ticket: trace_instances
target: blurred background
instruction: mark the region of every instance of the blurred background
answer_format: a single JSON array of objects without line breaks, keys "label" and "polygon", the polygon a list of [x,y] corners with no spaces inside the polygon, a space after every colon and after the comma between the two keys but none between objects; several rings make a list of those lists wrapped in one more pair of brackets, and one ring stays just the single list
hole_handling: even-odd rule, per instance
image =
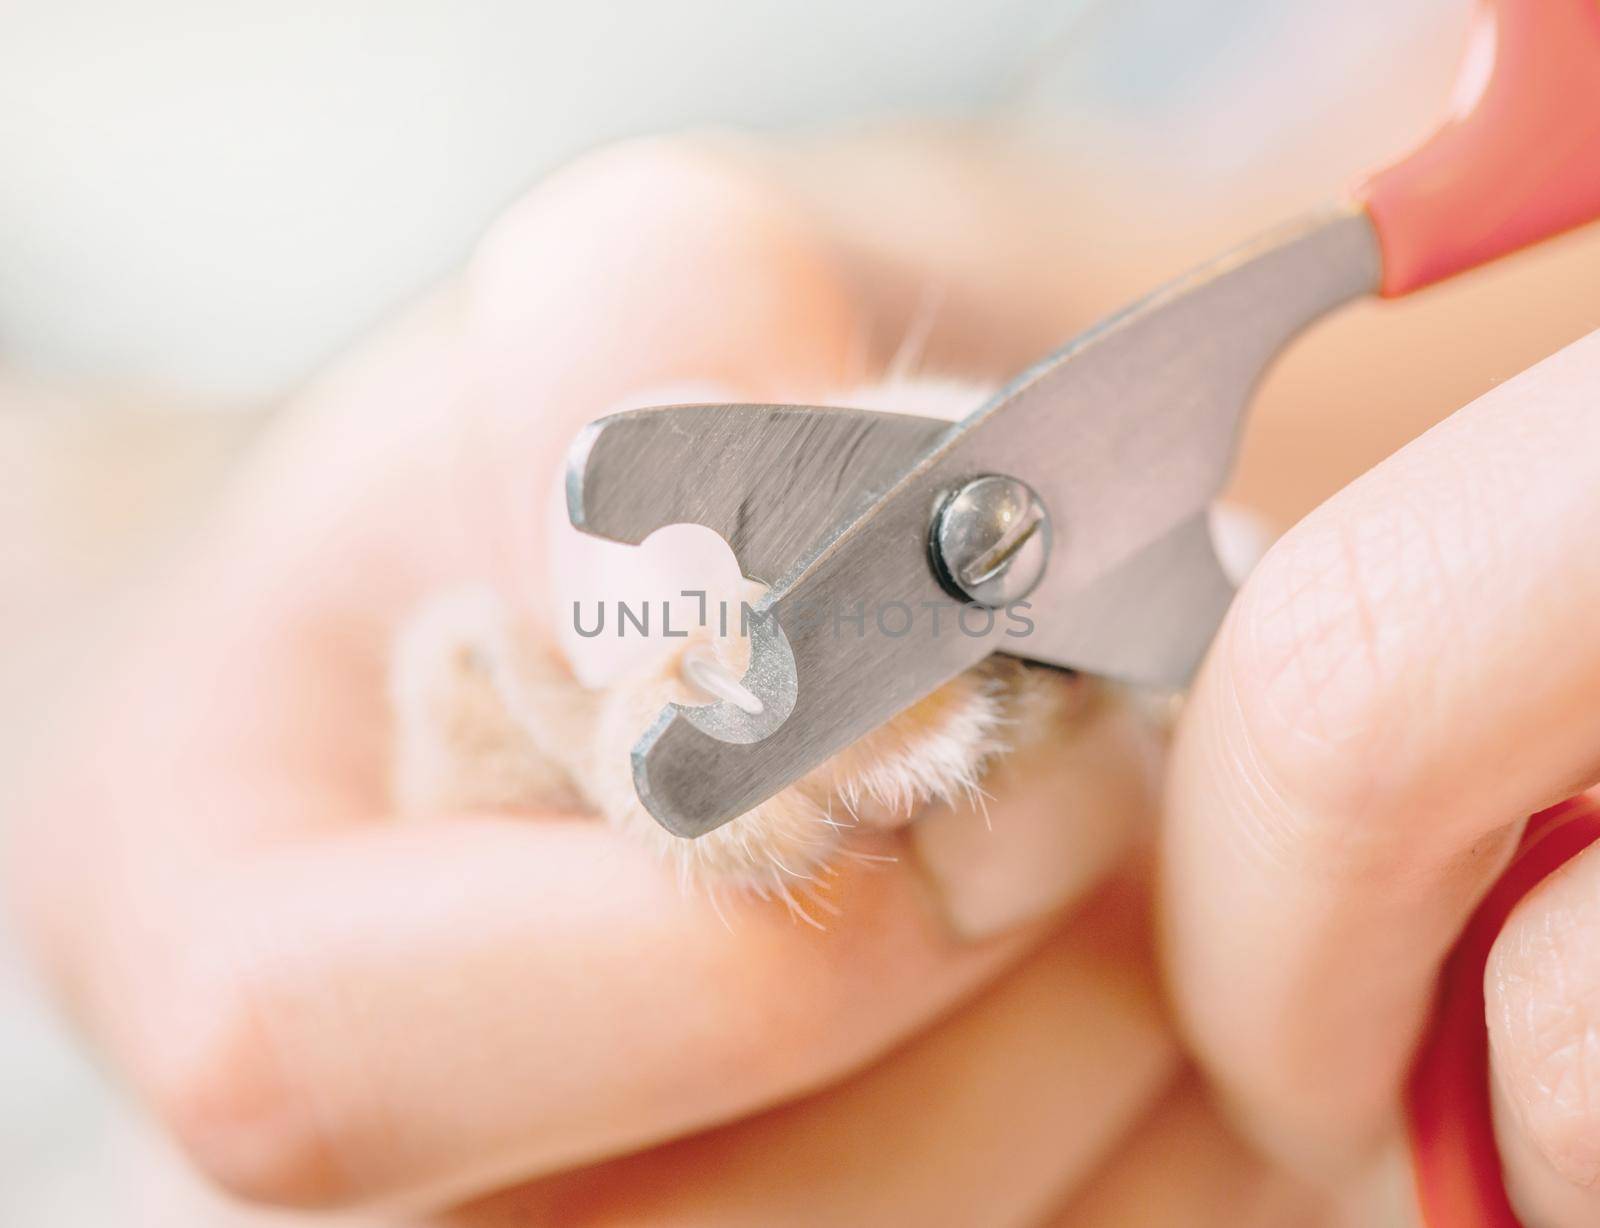
[{"label": "blurred background", "polygon": [[[0,0],[0,826],[34,726],[61,676],[114,621],[117,603],[205,514],[209,499],[262,422],[320,363],[464,261],[485,224],[544,171],[595,143],[629,134],[714,125],[791,131],[890,120],[975,121],[1026,134],[1083,184],[1084,300],[1106,310],[1226,243],[1340,191],[1357,171],[1412,144],[1442,113],[1464,37],[1468,0],[1350,0],[1334,6],[1250,0],[694,0],[593,0],[565,5],[485,0],[246,0],[224,5],[187,0]],[[1279,523],[1481,390],[1600,324],[1600,242],[1578,236],[1381,319],[1365,307],[1318,334],[1273,375],[1246,447],[1242,491]],[[0,1224],[22,1228],[169,1223],[134,1194],[152,1160],[122,1111],[31,990],[13,943],[0,928]],[[1293,460],[1316,456],[1316,478],[1284,480]]]}]

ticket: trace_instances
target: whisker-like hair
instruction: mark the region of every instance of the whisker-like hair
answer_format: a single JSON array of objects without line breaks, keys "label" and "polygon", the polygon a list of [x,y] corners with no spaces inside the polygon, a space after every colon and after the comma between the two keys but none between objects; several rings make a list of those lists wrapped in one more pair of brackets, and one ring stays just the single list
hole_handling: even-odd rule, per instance
[{"label": "whisker-like hair", "polygon": [[737,932],[724,911],[722,905],[722,885],[708,882],[706,896],[709,905],[723,927],[731,935]]},{"label": "whisker-like hair", "polygon": [[832,918],[840,918],[843,914],[842,908],[834,902],[825,897],[826,886],[814,883],[799,889],[811,904]]},{"label": "whisker-like hair", "polygon": [[938,314],[946,298],[945,288],[940,285],[924,285],[918,296],[916,304],[907,322],[906,331],[890,359],[884,375],[884,383],[899,384],[910,381],[914,367],[922,361]]},{"label": "whisker-like hair", "polygon": [[858,849],[842,848],[839,852],[840,856],[860,863],[877,864],[898,864],[900,858],[891,854],[879,854],[869,853]]},{"label": "whisker-like hair", "polygon": [[814,875],[805,875],[798,873],[785,864],[783,860],[774,852],[769,850],[768,857],[771,862],[778,870],[794,879],[804,882],[810,882],[814,880]]},{"label": "whisker-like hair", "polygon": [[784,902],[792,917],[803,922],[820,932],[826,932],[826,926],[809,913],[805,909],[796,899],[788,884],[779,882],[776,886],[776,893]]}]

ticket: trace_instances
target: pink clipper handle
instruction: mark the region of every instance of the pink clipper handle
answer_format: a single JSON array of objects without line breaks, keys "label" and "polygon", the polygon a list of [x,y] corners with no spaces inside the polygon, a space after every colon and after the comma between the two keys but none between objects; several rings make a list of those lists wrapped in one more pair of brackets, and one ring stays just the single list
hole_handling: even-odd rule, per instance
[{"label": "pink clipper handle", "polygon": [[1371,176],[1358,191],[1379,236],[1383,263],[1382,295],[1399,296],[1600,216],[1600,0],[1482,0],[1457,86],[1456,112],[1424,145],[1399,162]]}]

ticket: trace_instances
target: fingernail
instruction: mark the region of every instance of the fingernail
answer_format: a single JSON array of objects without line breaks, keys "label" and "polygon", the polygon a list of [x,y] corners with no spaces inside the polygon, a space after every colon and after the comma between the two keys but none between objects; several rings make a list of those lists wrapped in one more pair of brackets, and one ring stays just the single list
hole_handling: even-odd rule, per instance
[{"label": "fingernail", "polygon": [[1163,742],[1159,732],[1120,691],[1095,683],[1098,693],[1075,715],[1027,716],[1024,745],[997,760],[981,782],[988,799],[982,804],[936,805],[918,818],[909,831],[912,847],[951,928],[962,938],[978,940],[1038,919],[1084,896],[1124,855],[1149,826],[1155,809]]}]

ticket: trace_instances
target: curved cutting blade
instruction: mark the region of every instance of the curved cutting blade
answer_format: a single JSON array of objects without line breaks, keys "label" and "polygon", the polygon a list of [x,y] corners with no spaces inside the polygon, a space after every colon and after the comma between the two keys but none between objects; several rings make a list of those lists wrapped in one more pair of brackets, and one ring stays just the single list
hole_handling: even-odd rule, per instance
[{"label": "curved cutting blade", "polygon": [[952,422],[915,416],[838,408],[751,404],[671,406],[625,412],[600,419],[586,427],[569,452],[565,483],[571,523],[587,533],[634,545],[671,523],[695,523],[711,528],[727,540],[745,575],[771,586],[904,476],[908,465],[956,426]]}]

